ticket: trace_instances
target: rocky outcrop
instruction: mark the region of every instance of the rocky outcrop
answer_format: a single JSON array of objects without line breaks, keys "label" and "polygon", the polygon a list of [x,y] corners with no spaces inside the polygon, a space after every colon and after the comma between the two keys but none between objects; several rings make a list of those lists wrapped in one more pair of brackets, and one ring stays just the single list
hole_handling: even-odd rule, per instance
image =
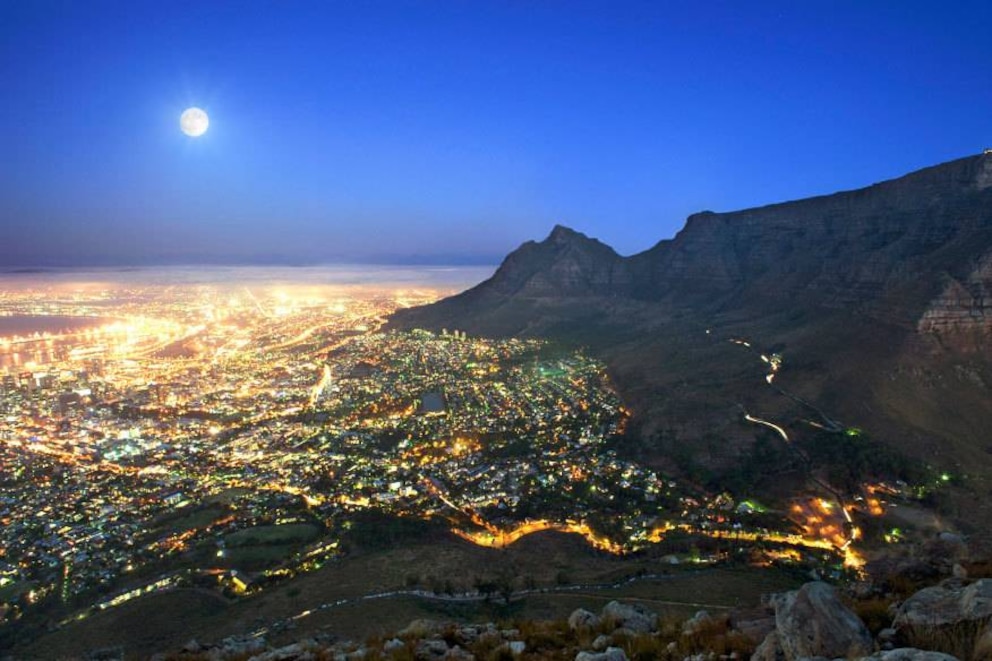
[{"label": "rocky outcrop", "polygon": [[868,655],[873,651],[874,645],[871,637],[863,622],[840,601],[834,588],[822,582],[806,583],[800,590],[774,595],[771,602],[775,610],[776,629],[766,639],[752,658],[753,661],[772,661],[776,659],[791,661],[806,657],[849,658]]},{"label": "rocky outcrop", "polygon": [[777,632],[772,631],[758,646],[752,656],[750,661],[785,661],[786,658],[779,640]]},{"label": "rocky outcrop", "polygon": [[747,639],[756,645],[760,644],[767,639],[768,635],[775,630],[775,619],[773,614],[770,615],[765,613],[760,614],[750,613],[743,617],[735,617],[731,623],[733,628],[738,631]]},{"label": "rocky outcrop", "polygon": [[892,650],[879,652],[869,657],[864,657],[863,661],[958,661],[957,657],[939,652],[921,650],[914,648],[900,648]]},{"label": "rocky outcrop", "polygon": [[656,630],[657,616],[653,613],[636,605],[622,603],[617,601],[611,601],[603,608],[602,619],[613,623],[616,628],[620,628],[637,633],[648,633]]},{"label": "rocky outcrop", "polygon": [[947,275],[943,276],[943,286],[939,294],[929,302],[917,325],[920,332],[944,335],[966,333],[976,333],[985,336],[992,332],[992,253],[986,253],[980,257],[978,261],[966,276],[960,279]]},{"label": "rocky outcrop", "polygon": [[683,624],[682,631],[682,636],[691,636],[698,635],[714,625],[714,619],[706,610],[699,610],[693,617],[689,619]]},{"label": "rocky outcrop", "polygon": [[585,609],[580,608],[572,612],[568,618],[568,626],[574,631],[588,628],[589,629],[598,627],[601,621],[599,616]]},{"label": "rocky outcrop", "polygon": [[[581,608],[574,611],[567,621],[530,622],[517,628],[502,628],[494,624],[468,624],[421,619],[414,621],[395,636],[359,643],[337,640],[326,634],[279,647],[270,647],[263,638],[231,637],[214,646],[191,641],[175,654],[158,654],[157,661],[212,660],[290,661],[296,659],[332,659],[336,661],[359,661],[372,658],[430,661],[467,661],[490,658],[573,658],[577,661],[627,661],[629,652],[633,658],[669,658],[687,661],[738,661],[742,650],[755,649],[751,661],[798,661],[802,659],[877,661],[944,661],[992,658],[992,633],[987,627],[992,611],[992,579],[965,584],[951,579],[939,586],[924,589],[902,604],[893,627],[879,632],[878,651],[862,621],[840,601],[836,589],[818,580],[791,592],[770,595],[766,604],[774,610],[775,627],[758,646],[738,626],[763,620],[758,612],[713,616],[703,610],[676,626],[658,626],[656,614],[638,605],[616,601],[606,604],[599,614]],[[906,641],[906,632],[923,622],[940,626],[965,625],[960,629],[944,629],[942,635],[929,635],[929,645]]]},{"label": "rocky outcrop", "polygon": [[250,661],[293,661],[310,656],[314,656],[316,651],[320,650],[320,646],[312,641],[306,641],[285,646],[250,657]]},{"label": "rocky outcrop", "polygon": [[920,305],[936,287],[939,273],[964,274],[961,269],[989,248],[985,234],[991,218],[987,182],[992,156],[980,155],[939,165],[867,188],[729,213],[701,213],[690,217],[684,230],[672,241],[662,242],[639,258],[654,272],[654,280],[669,290],[743,294],[748,301],[779,300],[798,293],[827,306],[856,304],[880,314],[911,314],[907,304]]},{"label": "rocky outcrop", "polygon": [[[864,624],[838,598],[834,589],[823,583],[807,583],[800,590],[772,596],[770,601],[775,610],[776,627],[755,651],[751,661],[791,661],[812,657],[839,658],[859,658],[874,661],[947,661],[958,658],[992,658],[992,578],[968,583],[959,579],[948,579],[942,584],[921,590],[899,605],[891,628],[882,629],[877,639],[883,650],[873,654],[874,644]],[[904,645],[893,650],[894,642]]]},{"label": "rocky outcrop", "polygon": [[575,656],[575,661],[628,661],[628,658],[623,649],[616,647],[610,647],[602,652],[595,652],[581,651]]},{"label": "rocky outcrop", "polygon": [[921,590],[902,603],[898,609],[893,625],[898,630],[913,628],[939,627],[969,622],[982,622],[992,619],[992,579],[980,579],[968,585],[957,579],[951,579],[939,585]]},{"label": "rocky outcrop", "polygon": [[968,583],[965,579],[951,578],[938,585],[921,590],[902,603],[899,607],[892,625],[899,641],[911,645],[927,644],[933,641],[945,642],[953,640],[953,648],[944,648],[975,658],[992,658],[992,579],[983,579]]}]

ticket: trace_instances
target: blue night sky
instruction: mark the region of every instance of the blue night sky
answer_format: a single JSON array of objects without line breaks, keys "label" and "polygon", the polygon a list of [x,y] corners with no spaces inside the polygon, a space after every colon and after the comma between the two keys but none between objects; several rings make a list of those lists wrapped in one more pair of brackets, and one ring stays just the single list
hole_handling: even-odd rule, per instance
[{"label": "blue night sky", "polygon": [[[704,209],[729,210],[862,186],[992,146],[992,2],[660,2],[496,1],[350,2],[30,2],[0,3],[0,266],[69,264],[390,261],[494,263],[524,240],[543,238],[557,221],[605,241],[624,254],[636,253],[677,232],[688,214]],[[196,140],[179,131],[179,114],[193,104],[210,113],[210,131]]]}]

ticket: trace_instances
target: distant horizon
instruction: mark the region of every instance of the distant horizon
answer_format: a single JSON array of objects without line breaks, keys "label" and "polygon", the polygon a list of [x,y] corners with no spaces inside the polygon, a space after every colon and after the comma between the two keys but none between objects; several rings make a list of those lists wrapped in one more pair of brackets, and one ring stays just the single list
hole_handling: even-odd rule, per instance
[{"label": "distant horizon", "polygon": [[31,262],[0,264],[0,274],[10,274],[67,270],[133,270],[163,268],[314,268],[358,266],[365,267],[413,267],[432,268],[497,267],[505,255],[497,259],[476,258],[472,255],[464,258],[437,258],[430,256],[391,260],[370,258],[366,260],[356,259],[301,261],[294,261],[278,258],[264,258],[253,261],[234,259],[229,260],[217,259],[212,261],[172,260],[137,262],[115,261],[96,261],[72,263],[56,262],[47,263]]},{"label": "distant horizon", "polygon": [[382,289],[430,289],[449,294],[470,288],[491,277],[496,269],[495,265],[411,265],[389,264],[331,264],[302,266],[241,264],[237,265],[185,265],[94,266],[0,269],[0,286],[10,291],[23,291],[38,288],[113,286],[129,287],[134,286],[166,287],[198,285],[204,286],[265,288],[343,289],[361,288]]},{"label": "distant horizon", "polygon": [[632,252],[622,252],[609,242],[584,229],[562,221],[549,223],[546,231],[538,236],[527,237],[501,254],[392,254],[315,257],[308,259],[292,258],[282,255],[225,256],[195,257],[181,256],[152,258],[142,261],[128,261],[122,256],[95,258],[85,261],[70,262],[66,260],[28,261],[0,263],[0,274],[37,270],[71,269],[125,269],[183,267],[278,267],[295,268],[349,266],[392,267],[498,267],[507,255],[527,242],[544,240],[556,226],[563,226],[597,240],[614,249],[622,256],[630,257],[650,250],[660,242],[673,239],[692,216],[705,213],[734,213],[859,190],[890,181],[930,168],[988,153],[989,147],[982,150],[919,167],[845,189],[814,193],[806,197],[761,202],[749,207],[721,210],[701,209],[690,213],[670,235],[653,237],[640,237],[650,241],[645,248]]}]

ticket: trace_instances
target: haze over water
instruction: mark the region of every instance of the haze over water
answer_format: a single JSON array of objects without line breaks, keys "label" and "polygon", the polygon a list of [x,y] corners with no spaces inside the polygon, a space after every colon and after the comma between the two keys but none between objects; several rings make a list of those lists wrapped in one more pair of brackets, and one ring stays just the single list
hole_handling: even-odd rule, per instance
[{"label": "haze over water", "polygon": [[49,288],[70,290],[76,288],[115,285],[168,286],[187,285],[269,286],[302,285],[328,287],[374,287],[378,288],[417,287],[443,288],[458,291],[471,287],[489,277],[494,270],[494,266],[340,265],[291,267],[271,266],[171,266],[155,267],[18,269],[0,273],[0,290],[44,289]]},{"label": "haze over water", "polygon": [[86,340],[79,331],[106,326],[120,320],[113,311],[121,312],[120,306],[176,294],[176,290],[208,290],[274,297],[297,295],[326,300],[421,292],[428,290],[441,295],[449,295],[473,286],[491,275],[492,267],[472,267],[349,265],[330,265],[309,267],[216,267],[188,266],[97,269],[26,269],[0,273],[0,363],[0,372],[51,364],[72,347]]}]

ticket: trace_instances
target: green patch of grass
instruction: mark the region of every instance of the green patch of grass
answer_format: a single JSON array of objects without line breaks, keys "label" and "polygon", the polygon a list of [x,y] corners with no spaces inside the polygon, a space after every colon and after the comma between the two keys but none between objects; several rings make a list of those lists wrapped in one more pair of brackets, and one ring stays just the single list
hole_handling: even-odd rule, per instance
[{"label": "green patch of grass", "polygon": [[204,504],[210,505],[215,504],[230,505],[236,501],[241,497],[253,492],[251,489],[240,487],[232,487],[213,495],[208,496],[203,500]]},{"label": "green patch of grass", "polygon": [[276,565],[289,558],[298,547],[292,544],[288,545],[274,544],[276,545],[252,546],[245,546],[228,549],[223,559],[219,559],[218,565],[248,571],[256,571]]},{"label": "green patch of grass", "polygon": [[179,533],[209,525],[224,515],[225,509],[219,506],[214,505],[187,513],[166,515],[155,522],[154,526],[164,533]]},{"label": "green patch of grass", "polygon": [[312,524],[300,523],[292,524],[258,526],[235,532],[225,536],[225,542],[228,547],[270,545],[301,544],[314,540],[320,533],[319,528]]}]

